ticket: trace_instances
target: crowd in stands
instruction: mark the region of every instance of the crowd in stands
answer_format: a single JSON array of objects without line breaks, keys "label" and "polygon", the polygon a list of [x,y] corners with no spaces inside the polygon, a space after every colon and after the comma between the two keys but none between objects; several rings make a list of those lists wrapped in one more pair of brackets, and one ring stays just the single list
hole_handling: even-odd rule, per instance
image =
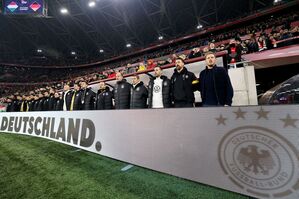
[{"label": "crowd in stands", "polygon": [[[11,73],[17,74],[17,81],[32,82],[33,78],[35,82],[41,82],[48,87],[57,87],[68,82],[74,82],[79,79],[83,79],[89,82],[93,82],[108,79],[114,79],[118,71],[124,74],[132,74],[152,69],[157,66],[164,66],[168,64],[173,64],[177,57],[181,57],[184,59],[193,59],[203,56],[208,52],[213,52],[228,51],[227,58],[229,64],[234,64],[242,61],[242,54],[253,53],[275,48],[281,45],[291,45],[298,41],[299,32],[298,21],[298,13],[290,13],[277,17],[270,16],[262,21],[224,32],[210,34],[205,37],[187,43],[179,44],[174,44],[168,47],[143,55],[137,56],[116,62],[109,63],[103,66],[95,66],[87,69],[81,68],[70,68],[53,70],[49,69],[48,75],[40,75],[42,72],[35,68],[27,69],[20,72],[19,67],[1,67],[3,71],[6,70],[6,74]],[[2,87],[0,97],[6,96],[16,92],[15,87]],[[31,87],[23,88],[18,91],[24,94],[33,90],[37,91],[44,86],[40,86],[33,89]],[[34,75],[35,71],[39,71],[37,76]],[[286,40],[290,38],[296,38],[292,40]],[[6,77],[0,77],[1,80]]]}]

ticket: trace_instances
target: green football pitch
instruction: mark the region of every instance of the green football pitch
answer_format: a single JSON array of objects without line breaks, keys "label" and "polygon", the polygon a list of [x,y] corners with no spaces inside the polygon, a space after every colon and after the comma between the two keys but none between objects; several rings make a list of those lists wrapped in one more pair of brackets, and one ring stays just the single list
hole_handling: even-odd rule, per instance
[{"label": "green football pitch", "polygon": [[72,147],[43,139],[11,134],[0,133],[0,198],[18,199],[31,198],[29,199],[42,198],[64,198],[87,198],[110,199],[159,198],[163,199],[170,198],[180,198],[185,199],[189,198],[206,199],[249,199],[249,197],[182,179],[150,170],[135,166],[124,172],[120,170],[128,164],[87,152],[83,151],[79,151]]}]

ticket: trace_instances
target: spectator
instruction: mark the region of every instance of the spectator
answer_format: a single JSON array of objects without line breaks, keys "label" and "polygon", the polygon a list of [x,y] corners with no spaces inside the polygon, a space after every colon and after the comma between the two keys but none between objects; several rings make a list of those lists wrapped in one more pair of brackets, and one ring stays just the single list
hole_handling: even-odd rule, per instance
[{"label": "spectator", "polygon": [[242,54],[246,54],[248,51],[248,50],[247,46],[245,42],[242,42],[241,45],[242,50]]},{"label": "spectator", "polygon": [[151,78],[149,84],[149,98],[148,103],[149,108],[170,108],[171,106],[171,85],[170,81],[166,76],[162,75],[162,71],[161,67],[157,66],[154,69],[154,73],[155,77]]},{"label": "spectator", "polygon": [[215,47],[215,45],[212,41],[209,45],[209,51],[212,52],[216,53],[217,51]]},{"label": "spectator", "polygon": [[154,69],[157,65],[157,64],[153,59],[149,59],[147,62],[147,70],[149,70]]},{"label": "spectator", "polygon": [[258,40],[258,45],[259,51],[262,51],[267,49],[266,43],[264,39],[262,38],[264,37],[259,37]]},{"label": "spectator", "polygon": [[194,94],[194,85],[198,83],[198,81],[194,73],[190,72],[185,68],[185,64],[183,59],[181,58],[177,58],[175,64],[176,68],[174,71],[174,73],[171,78],[172,96],[172,100],[174,103],[174,107],[178,108],[189,107],[193,107],[195,99]]},{"label": "spectator", "polygon": [[236,40],[235,39],[231,39],[229,44],[227,48],[228,54],[228,63],[231,64],[238,62],[241,62],[241,57],[242,51],[241,46],[236,44]]},{"label": "spectator", "polygon": [[206,69],[201,72],[199,76],[200,84],[200,89],[202,100],[203,106],[231,106],[232,102],[233,94],[233,89],[231,84],[230,79],[226,71],[223,67],[220,67],[216,66],[216,57],[214,53],[210,52],[205,55],[206,66],[207,65]]},{"label": "spectator", "polygon": [[116,77],[116,72],[113,70],[111,70],[108,76],[108,79],[115,79]]},{"label": "spectator", "polygon": [[128,65],[127,63],[127,74],[131,74],[136,72],[136,68],[129,63]]},{"label": "spectator", "polygon": [[288,30],[289,29],[285,29],[281,31],[281,40],[287,39],[293,36],[291,34]]},{"label": "spectator", "polygon": [[209,48],[208,47],[204,47],[203,50],[203,55],[205,55],[205,53],[209,52]]},{"label": "spectator", "polygon": [[257,43],[255,37],[250,38],[252,39],[246,41],[246,43],[248,43],[247,45],[248,49],[248,53],[258,52],[259,48]]},{"label": "spectator", "polygon": [[140,109],[147,108],[147,104],[148,92],[147,88],[145,87],[143,82],[140,79],[139,75],[134,75],[132,81],[131,93],[130,108],[133,109]]},{"label": "spectator", "polygon": [[178,57],[176,54],[172,54],[170,60],[171,58],[171,62],[169,63],[175,63],[175,62]]},{"label": "spectator", "polygon": [[200,48],[193,48],[193,49],[190,53],[188,57],[189,59],[198,58],[196,57],[201,57],[202,56],[200,50]]},{"label": "spectator", "polygon": [[140,62],[139,65],[137,72],[140,72],[146,70],[146,68],[143,62]]},{"label": "spectator", "polygon": [[299,26],[294,27],[291,31],[290,31],[293,36],[299,36]]}]

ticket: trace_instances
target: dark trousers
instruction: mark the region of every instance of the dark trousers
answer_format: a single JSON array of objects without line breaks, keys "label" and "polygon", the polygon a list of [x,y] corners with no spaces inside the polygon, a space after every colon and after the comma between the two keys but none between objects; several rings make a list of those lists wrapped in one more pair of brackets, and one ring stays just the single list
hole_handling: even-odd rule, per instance
[{"label": "dark trousers", "polygon": [[174,108],[185,108],[194,107],[193,103],[187,102],[174,102]]}]

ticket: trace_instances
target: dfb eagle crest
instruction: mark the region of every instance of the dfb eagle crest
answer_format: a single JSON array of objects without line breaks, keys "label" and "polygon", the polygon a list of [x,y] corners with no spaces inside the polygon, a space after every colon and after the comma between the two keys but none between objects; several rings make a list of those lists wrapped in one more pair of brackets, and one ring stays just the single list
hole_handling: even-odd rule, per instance
[{"label": "dfb eagle crest", "polygon": [[265,150],[261,150],[259,151],[257,146],[253,145],[250,145],[245,148],[241,148],[239,153],[237,157],[238,162],[244,166],[244,170],[248,172],[252,172],[257,175],[257,174],[261,173],[265,175],[269,175],[269,171],[275,166],[275,163],[269,151]]}]

